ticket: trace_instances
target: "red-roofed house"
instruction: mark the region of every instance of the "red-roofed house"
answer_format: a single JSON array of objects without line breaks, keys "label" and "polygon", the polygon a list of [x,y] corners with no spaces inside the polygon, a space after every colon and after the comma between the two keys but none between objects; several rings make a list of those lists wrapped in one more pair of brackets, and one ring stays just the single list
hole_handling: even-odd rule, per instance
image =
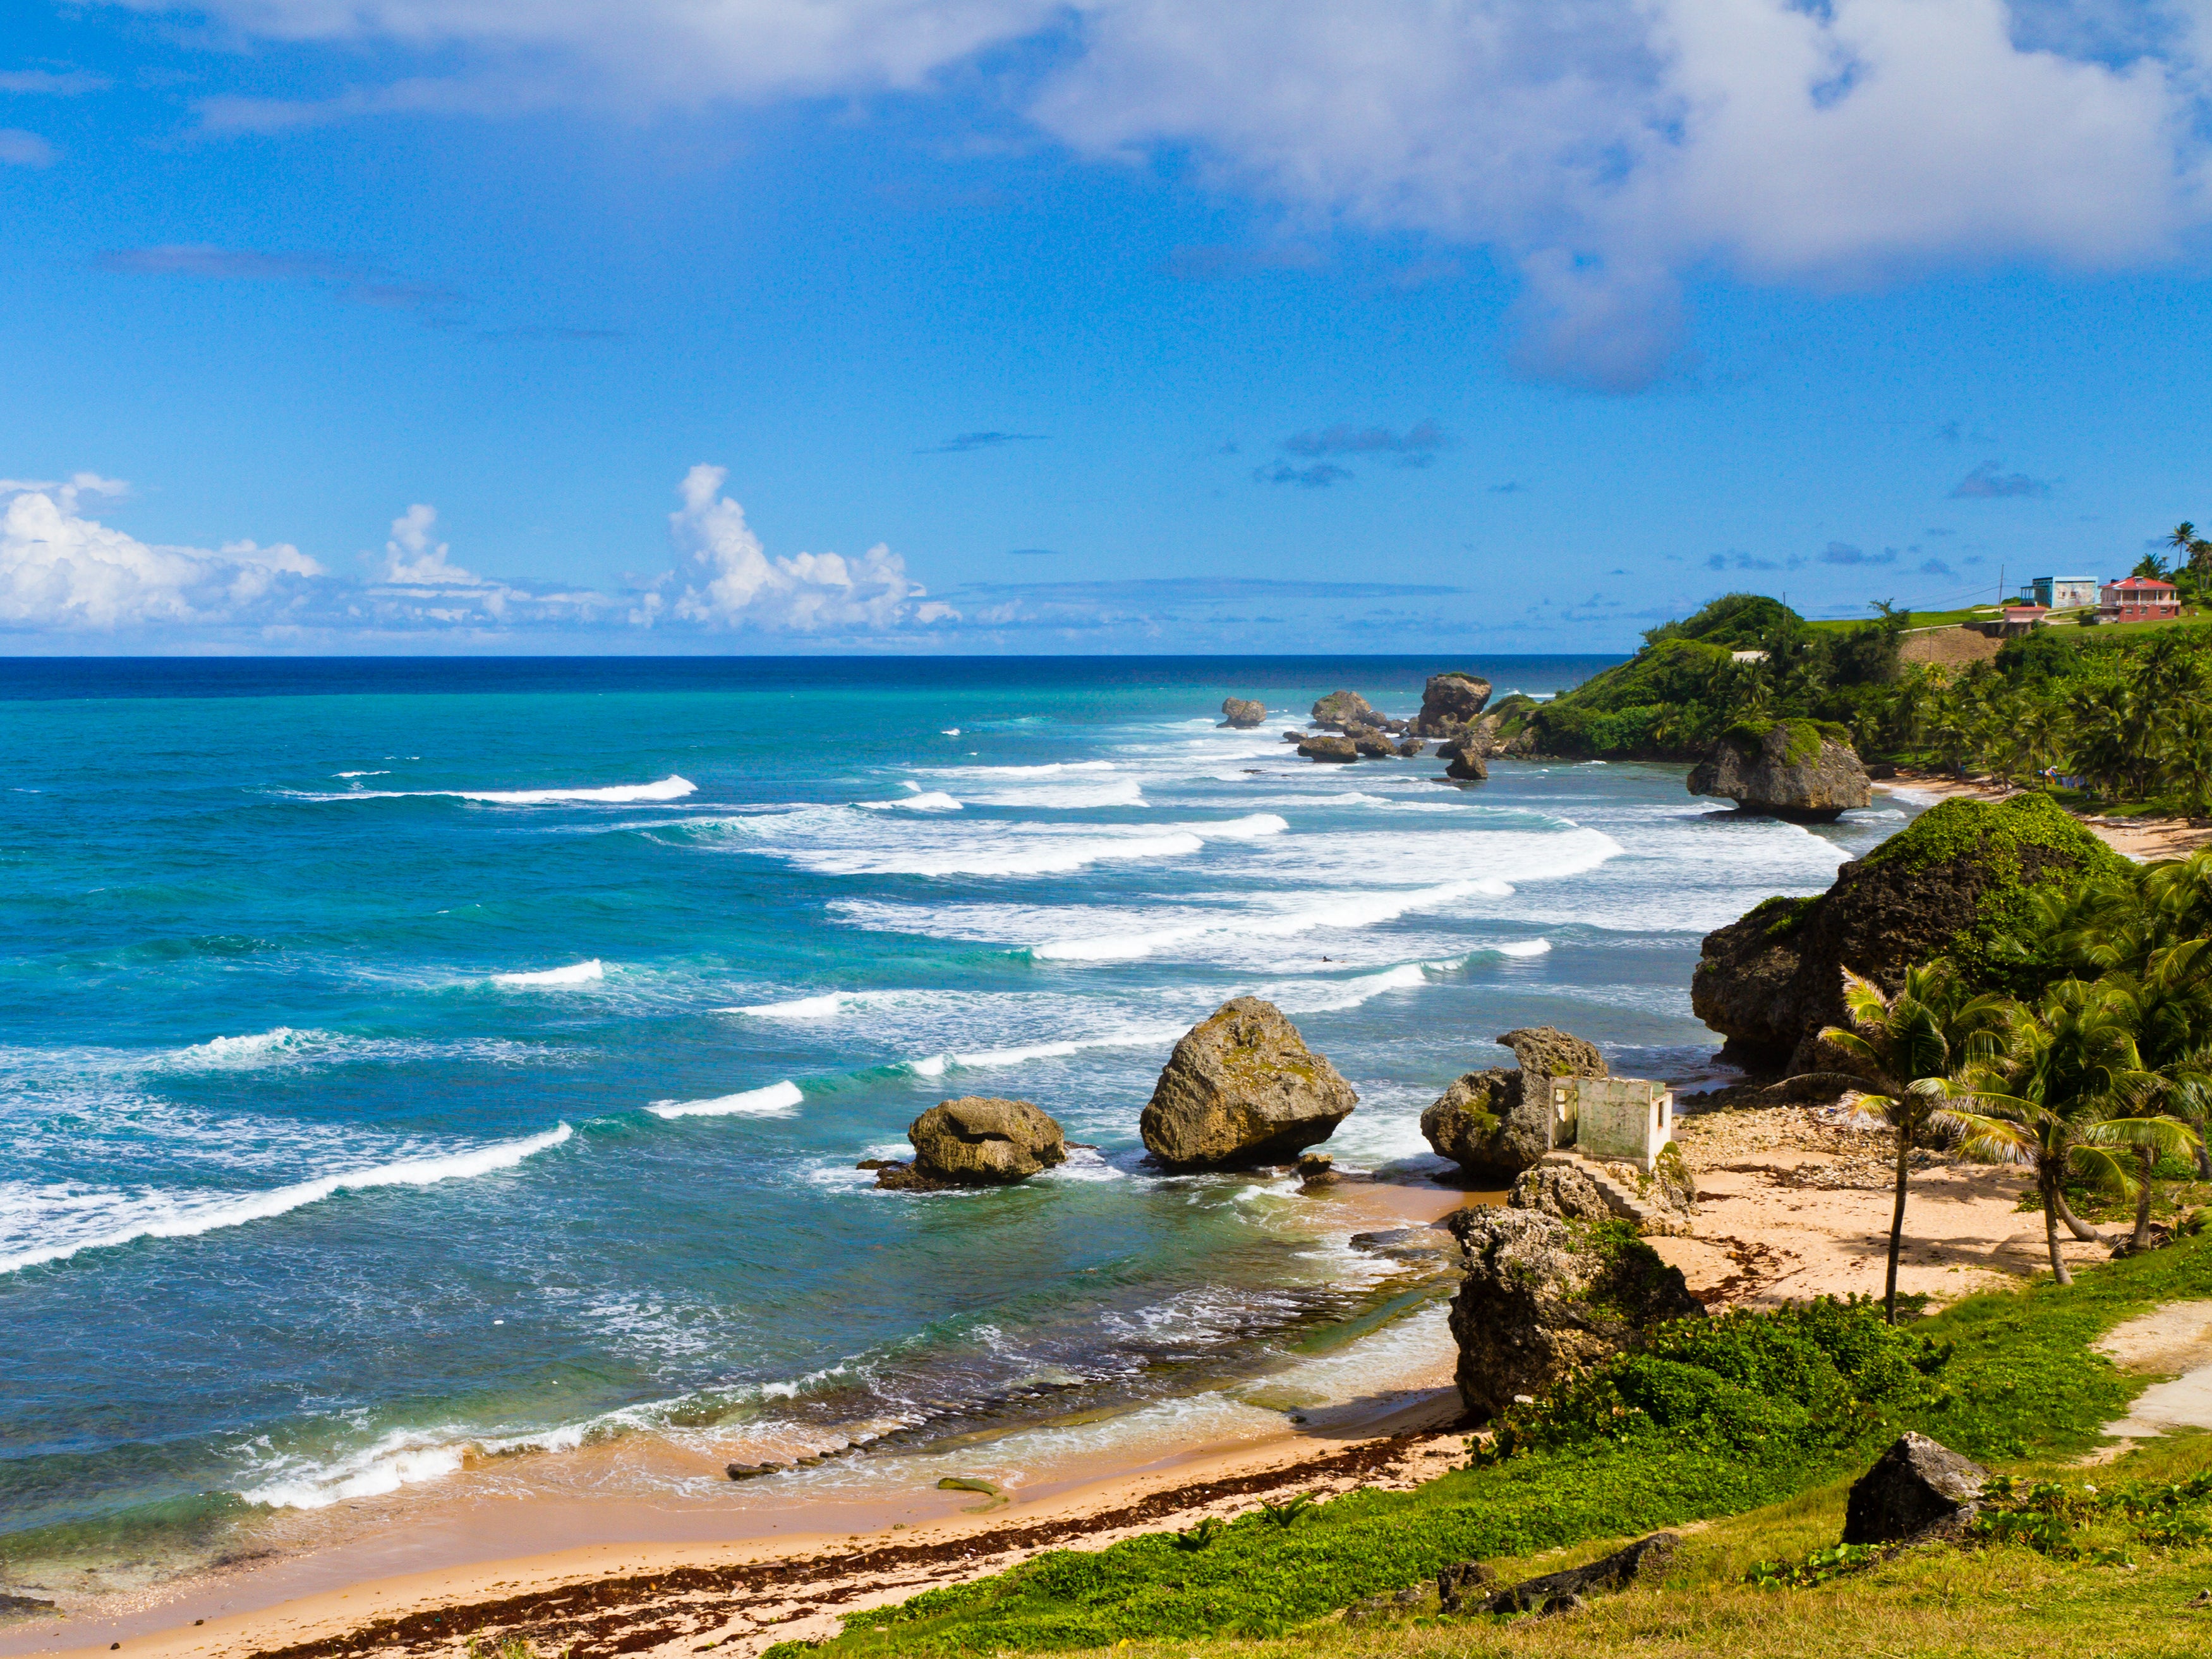
[{"label": "red-roofed house", "polygon": [[2102,585],[2099,615],[2101,621],[2114,622],[2178,619],[2181,610],[2178,590],[2174,583],[2148,577],[2131,576]]}]

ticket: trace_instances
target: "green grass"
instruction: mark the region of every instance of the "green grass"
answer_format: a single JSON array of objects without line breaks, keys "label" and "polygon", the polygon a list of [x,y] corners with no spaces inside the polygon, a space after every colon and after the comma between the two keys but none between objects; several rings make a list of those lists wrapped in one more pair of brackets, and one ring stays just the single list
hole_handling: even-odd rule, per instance
[{"label": "green grass", "polygon": [[[1706,1518],[1762,1514],[1714,1530],[1691,1571],[1715,1600],[1696,1620],[1652,1638],[1699,1652],[1796,1651],[1754,1646],[1773,1606],[1832,1607],[1835,1597],[1917,1582],[1913,1564],[1893,1564],[1840,1589],[1758,1592],[1779,1601],[1747,1601],[1740,1580],[1752,1562],[1833,1543],[1844,1488],[1885,1442],[1905,1426],[1917,1427],[1969,1455],[2039,1473],[2094,1447],[2138,1388],[2088,1346],[2106,1328],[2148,1305],[2212,1292],[2212,1237],[2085,1272],[2069,1290],[2047,1284],[1975,1297],[1911,1329],[1911,1338],[1948,1345],[1934,1375],[1896,1369],[1903,1352],[1833,1310],[1776,1320],[1742,1316],[1565,1391],[1551,1429],[1532,1416],[1522,1436],[1534,1449],[1447,1475],[1410,1493],[1356,1491],[1279,1522],[1257,1510],[1201,1539],[1151,1534],[1095,1551],[1053,1551],[1002,1574],[854,1616],[827,1650],[837,1656],[1073,1650],[1147,1642],[1163,1654],[1303,1632],[1358,1599],[1419,1583],[1455,1560],[1512,1561]],[[1976,1574],[2002,1571],[2043,1594],[2052,1564],[1994,1550],[1976,1558]],[[1593,1632],[1638,1617],[1625,1595],[1568,1623]],[[2098,1582],[2081,1593],[2101,1616],[2128,1601]],[[1368,1642],[1334,1625],[1325,1637],[1300,1636],[1299,1646]],[[1802,1620],[1790,1640],[1820,1640],[1818,1620]],[[1457,1653],[1480,1631],[1460,1623],[1450,1642]],[[1734,1635],[1693,1634],[1717,1618]],[[1426,1651],[1417,1632],[1389,1638]]]}]

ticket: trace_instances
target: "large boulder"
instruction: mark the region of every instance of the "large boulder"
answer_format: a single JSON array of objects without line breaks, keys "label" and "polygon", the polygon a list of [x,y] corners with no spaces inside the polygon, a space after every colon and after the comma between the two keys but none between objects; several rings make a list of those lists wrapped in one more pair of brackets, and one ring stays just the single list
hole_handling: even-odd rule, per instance
[{"label": "large boulder", "polygon": [[1357,1095],[1325,1058],[1309,1049],[1297,1028],[1271,1002],[1243,996],[1229,1001],[1179,1040],[1139,1119],[1144,1144],[1162,1162],[1178,1168],[1206,1168],[1288,1160],[1307,1147],[1325,1140],[1357,1105]]},{"label": "large boulder", "polygon": [[1975,1504],[1990,1475],[1985,1468],[1927,1436],[1909,1430],[1889,1447],[1849,1491],[1842,1541],[1846,1544],[1872,1545],[1899,1541],[1962,1526],[1975,1515]]},{"label": "large boulder", "polygon": [[1255,729],[1265,721],[1266,711],[1264,704],[1259,701],[1231,697],[1224,699],[1222,707],[1224,718],[1222,724],[1225,727],[1241,729]]},{"label": "large boulder", "polygon": [[1297,745],[1297,753],[1318,762],[1349,763],[1358,759],[1359,751],[1352,737],[1323,733],[1303,736]]},{"label": "large boulder", "polygon": [[1652,1328],[1666,1320],[1702,1315],[1704,1308],[1689,1292],[1682,1276],[1620,1223],[1577,1223],[1532,1210],[1485,1206],[1456,1211],[1449,1223],[1463,1249],[1467,1274],[1450,1307],[1449,1326],[1459,1349],[1455,1377],[1464,1403],[1472,1412],[1494,1418],[1523,1398],[1539,1397],[1568,1374],[1640,1345]]},{"label": "large boulder", "polygon": [[1358,755],[1371,758],[1389,758],[1398,754],[1398,744],[1389,735],[1374,728],[1354,728],[1346,735]]},{"label": "large boulder", "polygon": [[1824,722],[1796,719],[1739,723],[1719,738],[1705,759],[1688,774],[1688,792],[1732,799],[1744,810],[1801,821],[1832,821],[1844,810],[1868,806],[1872,799],[1871,784],[1843,728]]},{"label": "large boulder", "polygon": [[1505,1184],[1539,1162],[1551,1146],[1549,1080],[1559,1077],[1607,1077],[1606,1063],[1593,1045],[1551,1027],[1510,1030],[1495,1040],[1513,1052],[1519,1066],[1510,1070],[1497,1068],[1462,1075],[1422,1115],[1419,1128],[1435,1150],[1478,1176]]},{"label": "large boulder", "polygon": [[1054,1119],[1027,1101],[969,1096],[941,1102],[916,1119],[907,1132],[916,1154],[912,1162],[877,1165],[878,1186],[923,1190],[949,1186],[1004,1185],[1019,1181],[1066,1160],[1066,1146],[1062,1128]]},{"label": "large boulder", "polygon": [[1480,748],[1472,741],[1463,740],[1447,764],[1446,777],[1457,781],[1480,781],[1486,779],[1488,775],[1486,762]]},{"label": "large boulder", "polygon": [[1439,737],[1454,735],[1483,713],[1492,689],[1488,680],[1465,672],[1452,671],[1429,678],[1425,686],[1421,710],[1413,723],[1412,731],[1421,736]]},{"label": "large boulder", "polygon": [[1996,803],[1962,798],[1938,804],[1862,858],[1844,863],[1825,895],[1768,899],[1734,923],[1707,936],[1692,985],[1692,1011],[1726,1039],[1722,1058],[1756,1071],[1799,1073],[1832,1069],[1816,1038],[1820,1028],[1844,1023],[1842,969],[1847,967],[1894,993],[1909,966],[1946,955],[1976,988],[2027,990],[2051,970],[2048,936],[2034,917],[2033,893],[2069,885],[2084,874],[2123,872],[2127,863],[2045,796],[2028,794]]},{"label": "large boulder", "polygon": [[1339,690],[1320,698],[1311,706],[1310,723],[1326,730],[1346,731],[1356,727],[1379,729],[1384,725],[1384,717],[1360,695],[1349,690]]}]

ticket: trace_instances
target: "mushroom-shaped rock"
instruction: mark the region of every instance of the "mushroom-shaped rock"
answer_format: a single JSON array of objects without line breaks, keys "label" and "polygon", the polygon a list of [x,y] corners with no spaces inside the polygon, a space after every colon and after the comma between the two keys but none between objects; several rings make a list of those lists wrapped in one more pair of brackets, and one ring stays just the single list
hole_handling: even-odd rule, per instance
[{"label": "mushroom-shaped rock", "polygon": [[1355,1093],[1325,1058],[1308,1048],[1295,1026],[1272,1003],[1244,996],[1228,1002],[1179,1040],[1139,1119],[1145,1145],[1162,1162],[1182,1168],[1284,1161],[1326,1138],[1358,1103]]},{"label": "mushroom-shaped rock", "polygon": [[1910,1430],[1892,1444],[1849,1491],[1842,1541],[1847,1544],[1880,1544],[1909,1539],[1968,1521],[1989,1475],[1987,1469],[1925,1436]]},{"label": "mushroom-shaped rock", "polygon": [[1466,1276],[1450,1307],[1449,1327],[1460,1350],[1455,1380],[1470,1411],[1495,1417],[1522,1395],[1539,1396],[1569,1373],[1641,1345],[1650,1328],[1668,1320],[1702,1315],[1704,1308],[1688,1291],[1680,1270],[1666,1266],[1649,1246],[1617,1228],[1567,1222],[1537,1211],[1486,1206],[1454,1212],[1448,1223],[1465,1252]]},{"label": "mushroom-shaped rock", "polygon": [[1412,725],[1415,734],[1426,736],[1444,736],[1453,734],[1482,714],[1492,692],[1491,682],[1475,674],[1453,671],[1431,677],[1425,686],[1421,711]]},{"label": "mushroom-shaped rock", "polygon": [[1222,723],[1225,727],[1241,729],[1255,729],[1264,722],[1266,713],[1265,705],[1259,701],[1231,697],[1224,699],[1222,707],[1224,718]]},{"label": "mushroom-shaped rock", "polygon": [[1345,731],[1355,727],[1380,728],[1384,717],[1360,695],[1349,690],[1339,690],[1322,698],[1313,704],[1310,717],[1312,724],[1328,730]]},{"label": "mushroom-shaped rock", "polygon": [[1358,759],[1359,751],[1352,738],[1329,734],[1317,734],[1302,737],[1297,746],[1297,753],[1318,762],[1352,762]]},{"label": "mushroom-shaped rock", "polygon": [[894,1166],[878,1171],[878,1183],[886,1186],[987,1186],[1014,1183],[1066,1161],[1066,1152],[1062,1126],[1036,1106],[1025,1101],[969,1096],[941,1102],[916,1118],[907,1134],[916,1153],[911,1166]]},{"label": "mushroom-shaped rock", "polygon": [[1742,809],[1801,821],[1831,821],[1845,810],[1870,804],[1872,784],[1842,728],[1827,723],[1794,719],[1739,723],[1723,735],[1687,778],[1688,792],[1733,799]]},{"label": "mushroom-shaped rock", "polygon": [[1475,1174],[1506,1183],[1537,1163],[1551,1147],[1549,1081],[1558,1077],[1607,1077],[1607,1064],[1591,1044],[1552,1027],[1510,1030],[1495,1040],[1513,1052],[1520,1065],[1512,1070],[1495,1068],[1462,1075],[1421,1115],[1420,1129],[1434,1150]]}]

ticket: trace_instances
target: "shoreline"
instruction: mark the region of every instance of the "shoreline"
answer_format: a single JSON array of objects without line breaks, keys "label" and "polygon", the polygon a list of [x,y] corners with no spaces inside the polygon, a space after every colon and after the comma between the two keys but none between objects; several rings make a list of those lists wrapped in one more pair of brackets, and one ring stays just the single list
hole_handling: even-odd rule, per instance
[{"label": "shoreline", "polygon": [[[1324,1496],[1360,1485],[1414,1486],[1463,1461],[1466,1429],[1452,1375],[1456,1352],[1433,1292],[1405,1314],[1268,1378],[1278,1400],[1244,1429],[1139,1422],[1154,1406],[1055,1429],[1067,1455],[996,1495],[934,1485],[962,1461],[960,1448],[896,1459],[902,1481],[861,1503],[794,1490],[789,1502],[745,1513],[632,1503],[556,1504],[511,1497],[501,1505],[415,1503],[399,1510],[382,1546],[309,1552],[164,1586],[130,1610],[22,1623],[0,1635],[0,1655],[136,1653],[158,1659],[351,1659],[372,1654],[454,1654],[468,1639],[527,1632],[543,1648],[681,1655],[710,1649],[749,1659],[775,1642],[836,1634],[841,1615],[995,1571],[1050,1547],[1094,1547],[1304,1491]],[[1701,1192],[1694,1234],[1648,1241],[1710,1306],[1765,1306],[1815,1295],[1879,1291],[1891,1193],[1885,1138],[1834,1107],[1792,1106],[1693,1111],[1680,1119],[1680,1138]],[[1899,1286],[1937,1303],[2021,1280],[2041,1261],[2040,1222],[2018,1207],[2018,1172],[1938,1160],[1915,1180],[1921,1213]],[[1496,1196],[1407,1182],[1354,1182],[1340,1188],[1364,1223],[1419,1224]],[[1327,1399],[1297,1400],[1298,1383],[1330,1377]],[[581,1525],[599,1537],[561,1536]]]},{"label": "shoreline", "polygon": [[[560,1491],[470,1491],[465,1481],[409,1488],[366,1505],[361,1523],[320,1510],[278,1518],[322,1538],[97,1598],[91,1605],[0,1625],[0,1656],[125,1650],[210,1656],[272,1650],[376,1618],[490,1599],[505,1585],[550,1586],[708,1563],[718,1572],[834,1552],[871,1553],[1026,1526],[1095,1538],[1122,1511],[1148,1506],[1128,1527],[1150,1530],[1162,1491],[1231,1482],[1247,1508],[1254,1495],[1333,1478],[1325,1466],[1382,1436],[1413,1434],[1461,1415],[1436,1274],[1407,1265],[1407,1285],[1370,1324],[1261,1375],[1214,1381],[1190,1394],[994,1430],[981,1426],[935,1444],[722,1487],[708,1500],[592,1495],[590,1459],[610,1469],[657,1455],[647,1437],[543,1455],[564,1459]],[[1503,1198],[1436,1181],[1351,1178],[1311,1197],[1316,1241],[1433,1224],[1455,1209]],[[1005,1496],[938,1488],[945,1477],[989,1479]],[[7,1588],[47,1598],[53,1589],[21,1583]]]}]

